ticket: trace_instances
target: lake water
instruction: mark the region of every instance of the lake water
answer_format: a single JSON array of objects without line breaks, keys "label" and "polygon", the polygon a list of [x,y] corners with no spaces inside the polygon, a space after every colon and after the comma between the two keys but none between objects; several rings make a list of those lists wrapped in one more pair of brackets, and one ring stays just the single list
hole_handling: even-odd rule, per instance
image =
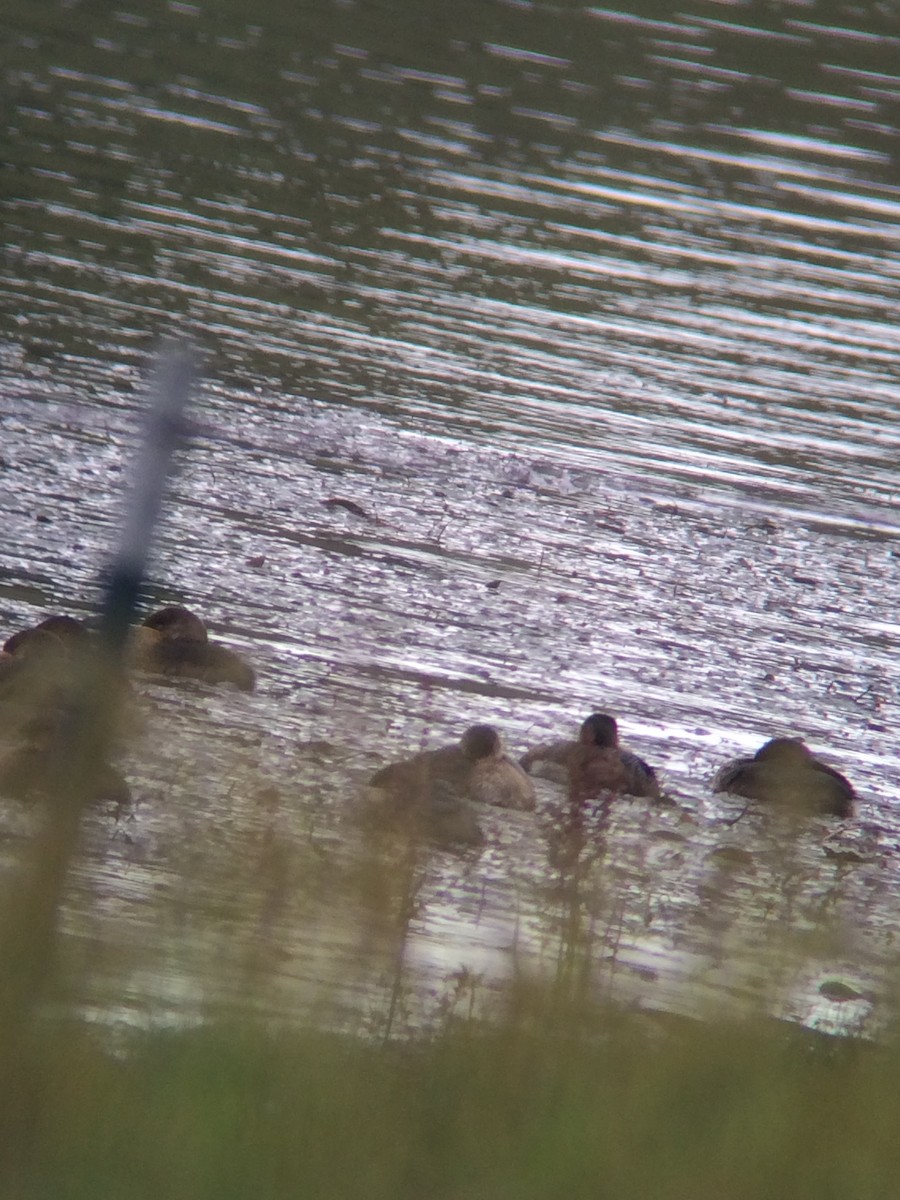
[{"label": "lake water", "polygon": [[[54,612],[89,613],[118,529],[140,426],[143,370],[161,333],[188,332],[206,354],[193,444],[182,456],[154,553],[147,603],[185,601],[259,667],[258,692],[140,683],[141,730],[123,758],[138,801],[127,820],[92,813],[66,908],[64,946],[70,1002],[104,1019],[178,1021],[250,1004],[287,1016],[320,1004],[328,1019],[390,1024],[483,991],[516,968],[556,965],[573,941],[591,944],[598,984],[630,1003],[682,1010],[769,991],[771,1008],[824,1028],[875,1028],[895,960],[900,845],[897,657],[900,556],[897,287],[900,280],[900,23],[886,6],[700,3],[611,8],[507,2],[368,5],[349,0],[218,5],[6,1],[2,31],[0,375],[3,541],[0,551],[0,619],[7,632]],[[456,738],[473,721],[496,722],[512,751],[570,731],[595,707],[617,714],[625,741],[658,767],[676,805],[617,804],[589,880],[577,896],[554,887],[541,818],[486,812],[487,848],[465,855],[369,846],[350,818],[361,782],[384,760]],[[775,734],[801,735],[849,775],[861,795],[856,819],[842,826],[812,820],[799,831],[709,791],[716,767]],[[3,802],[4,861],[16,862],[36,816]]]}]

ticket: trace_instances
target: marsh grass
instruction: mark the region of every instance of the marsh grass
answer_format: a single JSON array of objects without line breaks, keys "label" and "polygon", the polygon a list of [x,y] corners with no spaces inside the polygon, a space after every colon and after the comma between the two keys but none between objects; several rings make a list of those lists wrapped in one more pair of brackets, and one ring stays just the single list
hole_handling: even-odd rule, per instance
[{"label": "marsh grass", "polygon": [[605,1007],[573,1007],[546,988],[520,985],[505,997],[505,1014],[489,1025],[455,1017],[426,1038],[382,1043],[349,1035],[270,1030],[249,1023],[137,1035],[115,1052],[84,1028],[61,1026],[41,1031],[31,1047],[23,1133],[29,1143],[9,1196],[83,1200],[322,1197],[386,1198],[571,1196],[692,1200],[853,1197],[857,1200],[894,1196],[900,1161],[900,1058],[895,1047],[824,1038],[795,1027],[760,1021],[699,1023],[625,1014]]},{"label": "marsh grass", "polygon": [[430,1022],[410,1026],[404,1002],[413,986],[403,954],[419,912],[428,849],[415,842],[373,855],[357,882],[372,922],[387,928],[391,977],[376,1012],[332,1033],[325,1008],[316,1027],[277,1026],[250,1015],[251,993],[265,988],[265,966],[247,975],[248,1015],[182,1029],[132,1031],[120,1038],[75,1022],[36,1019],[18,1056],[14,1122],[6,1129],[16,1148],[0,1181],[3,1200],[226,1200],[334,1197],[374,1200],[517,1200],[558,1196],[647,1200],[807,1200],[894,1197],[900,1162],[900,1052],[888,1034],[881,1043],[826,1036],[763,1016],[765,1004],[735,1021],[708,1009],[703,1021],[618,1008],[598,983],[598,958],[616,947],[615,909],[603,906],[603,845],[593,840],[589,852],[559,871],[553,887],[560,905],[560,944],[555,966],[540,980],[522,969],[484,998],[480,978],[462,970],[449,977]]},{"label": "marsh grass", "polygon": [[[236,906],[261,905],[257,926],[275,941],[250,947],[240,978],[247,1007],[227,1023],[213,1016],[197,1028],[133,1031],[122,1038],[72,1022],[35,1016],[14,1056],[15,1076],[6,1075],[1,1200],[187,1200],[301,1197],[478,1200],[579,1197],[759,1200],[893,1197],[900,1164],[900,1053],[887,1033],[880,1044],[825,1036],[765,1017],[786,978],[803,969],[788,940],[770,939],[766,988],[740,1021],[706,1007],[703,1021],[622,1010],[606,980],[616,969],[624,900],[613,881],[609,813],[601,810],[590,827],[547,825],[546,904],[556,915],[556,946],[540,979],[517,962],[505,987],[490,986],[465,969],[452,974],[423,1022],[407,952],[426,903],[433,848],[416,837],[367,841],[370,852],[336,862],[265,837],[229,879]],[[361,940],[382,947],[385,982],[356,1026],[320,1007],[315,1025],[275,1026],[260,1019],[267,987],[278,960],[278,912],[297,888],[309,889],[309,920],[327,886],[332,907],[348,906]],[[787,851],[779,873],[789,883],[798,868]],[[50,994],[65,995],[58,973]]]}]

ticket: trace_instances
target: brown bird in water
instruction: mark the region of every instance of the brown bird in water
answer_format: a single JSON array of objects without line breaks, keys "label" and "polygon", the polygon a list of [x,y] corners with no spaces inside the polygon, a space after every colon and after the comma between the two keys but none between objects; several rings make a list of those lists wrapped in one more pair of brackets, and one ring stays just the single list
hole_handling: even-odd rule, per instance
[{"label": "brown bird in water", "polygon": [[521,768],[504,754],[500,735],[491,725],[475,725],[466,730],[459,743],[420,753],[409,759],[386,766],[372,776],[368,784],[378,803],[369,806],[368,820],[394,827],[400,825],[440,842],[479,844],[485,840],[471,801],[509,808],[533,809],[536,801],[533,785]]},{"label": "brown bird in water", "polygon": [[392,777],[391,785],[373,784],[369,786],[365,806],[360,815],[364,825],[375,830],[402,831],[414,837],[426,837],[440,844],[481,845],[484,838],[474,807],[448,780],[431,776],[421,763],[401,776]]},{"label": "brown bird in water", "polygon": [[58,704],[68,702],[82,683],[90,642],[89,630],[80,620],[62,615],[54,615],[33,626],[17,631],[6,640],[0,652],[0,698],[26,717]]},{"label": "brown bird in water", "polygon": [[209,639],[206,626],[201,618],[182,605],[170,605],[152,613],[134,630],[129,653],[133,666],[152,673],[198,679],[210,683],[230,682],[241,690],[252,691],[255,686],[255,672],[248,662],[233,650]]},{"label": "brown bird in water", "polygon": [[809,812],[846,818],[852,814],[855,791],[846,777],[813,755],[801,739],[780,737],[767,741],[753,756],[733,760],[720,769],[713,782],[713,790],[771,803],[800,812]]},{"label": "brown bird in water", "polygon": [[593,713],[583,721],[577,738],[541,744],[530,749],[520,760],[524,769],[558,781],[565,781],[573,798],[588,799],[604,792],[610,792],[659,798],[660,790],[655,771],[641,758],[619,745],[618,728],[615,718],[604,713]]},{"label": "brown bird in water", "polygon": [[523,769],[505,754],[499,732],[491,725],[474,725],[466,730],[459,743],[419,754],[410,759],[384,767],[371,778],[370,785],[394,790],[442,781],[464,796],[484,804],[520,810],[533,810],[537,801],[534,786]]},{"label": "brown bird in water", "polygon": [[75,618],[60,614],[45,619],[35,625],[16,632],[7,639],[2,648],[4,653],[11,655],[39,649],[47,650],[53,646],[61,651],[86,644],[89,637],[88,629],[83,622]]}]

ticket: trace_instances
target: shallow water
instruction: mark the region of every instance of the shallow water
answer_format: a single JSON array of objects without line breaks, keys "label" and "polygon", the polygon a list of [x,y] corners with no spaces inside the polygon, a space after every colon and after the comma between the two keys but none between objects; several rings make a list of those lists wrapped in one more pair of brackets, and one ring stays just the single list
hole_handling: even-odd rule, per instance
[{"label": "shallow water", "polygon": [[[898,27],[851,6],[790,7],[753,28],[727,4],[694,4],[682,11],[462,4],[432,21],[323,0],[292,15],[263,2],[248,25],[242,6],[138,5],[90,15],[79,5],[7,6],[2,72],[6,95],[0,312],[4,544],[0,550],[0,618],[8,631],[57,610],[90,611],[119,524],[142,400],[140,374],[157,333],[189,328],[207,351],[194,443],[182,456],[154,555],[147,602],[185,600],[260,668],[258,693],[140,683],[144,728],[124,760],[139,802],[126,822],[93,814],[64,925],[73,1003],[136,1020],[177,1020],[252,1002],[282,1014],[327,1004],[329,1017],[384,1027],[390,995],[413,1022],[458,986],[463,997],[522,967],[558,962],[560,934],[591,942],[599,985],[634,1003],[687,1010],[772,989],[771,1006],[826,1028],[877,1026],[882,986],[893,970],[898,847],[897,654],[897,216]],[[383,760],[453,739],[472,721],[497,722],[512,750],[568,731],[597,706],[618,714],[626,741],[660,769],[676,807],[620,803],[584,895],[555,893],[540,820],[485,812],[488,846],[479,856],[433,853],[389,871],[390,889],[371,881],[366,842],[348,818],[360,783]],[[716,766],[777,732],[803,735],[851,777],[862,799],[854,822],[786,830],[771,813],[748,813],[708,789]],[[4,807],[13,858],[31,818]],[[817,989],[837,979],[860,996],[833,1002]],[[410,922],[396,927],[405,887],[416,891]]]}]

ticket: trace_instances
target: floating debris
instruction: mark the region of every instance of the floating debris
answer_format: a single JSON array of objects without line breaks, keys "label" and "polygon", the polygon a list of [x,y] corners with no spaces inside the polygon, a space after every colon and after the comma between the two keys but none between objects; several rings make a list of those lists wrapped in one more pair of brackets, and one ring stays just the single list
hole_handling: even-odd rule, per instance
[{"label": "floating debris", "polygon": [[826,980],[820,986],[818,990],[823,997],[836,1003],[841,1003],[860,1000],[873,1001],[873,996],[869,993],[862,992],[855,988],[839,980]]},{"label": "floating debris", "polygon": [[328,508],[342,508],[354,515],[366,520],[372,521],[377,519],[370,516],[363,507],[351,500],[339,497],[326,498],[322,503]]}]

